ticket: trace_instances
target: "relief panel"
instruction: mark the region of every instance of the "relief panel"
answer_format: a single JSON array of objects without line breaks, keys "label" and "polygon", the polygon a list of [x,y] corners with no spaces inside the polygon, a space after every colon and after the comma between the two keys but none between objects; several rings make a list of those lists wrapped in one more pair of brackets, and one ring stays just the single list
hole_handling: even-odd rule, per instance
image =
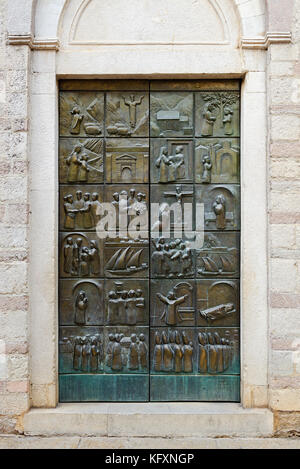
[{"label": "relief panel", "polygon": [[239,326],[239,282],[235,280],[217,279],[219,280],[199,280],[196,282],[197,286],[197,302],[196,306],[197,312],[197,324],[200,326],[212,326],[216,327],[225,326]]},{"label": "relief panel", "polygon": [[213,232],[205,232],[204,237],[204,243],[202,248],[197,250],[196,255],[196,269],[198,277],[207,278],[221,277],[234,278],[238,278],[240,269],[239,267],[240,257],[240,253],[239,249],[240,237],[239,233]]},{"label": "relief panel", "polygon": [[193,140],[173,139],[160,139],[151,139],[150,160],[150,166],[151,182],[164,184],[167,183],[176,183],[193,182]]},{"label": "relief panel", "polygon": [[196,136],[209,137],[239,137],[239,131],[240,114],[239,103],[239,93],[234,91],[228,92],[203,92],[195,93],[195,104],[196,108],[195,117],[195,122]]},{"label": "relief panel", "polygon": [[60,229],[72,231],[77,230],[95,230],[103,212],[103,208],[102,204],[104,196],[104,191],[103,186],[97,185],[76,185],[72,186],[60,186]]},{"label": "relief panel", "polygon": [[119,280],[105,280],[105,324],[110,326],[119,325],[135,326],[138,325],[149,325],[149,300],[148,281],[136,279],[134,280],[121,279]]},{"label": "relief panel", "polygon": [[152,374],[238,374],[240,370],[239,347],[239,329],[229,328],[216,328],[212,329],[198,328],[166,328],[159,328],[155,329],[151,329],[151,350],[150,365]]},{"label": "relief panel", "polygon": [[72,91],[74,92],[60,92],[60,136],[83,136],[96,137],[103,136],[104,122],[104,93],[96,92]]},{"label": "relief panel", "polygon": [[105,266],[104,268],[105,276],[109,278],[134,277],[147,278],[149,275],[149,247],[141,247],[141,243],[123,243],[119,246],[114,248],[105,244],[104,255],[104,260]]},{"label": "relief panel", "polygon": [[72,233],[65,233],[61,232],[59,241],[60,245],[60,277],[103,277],[103,241],[99,239],[95,233],[80,232]]},{"label": "relief panel", "polygon": [[240,344],[239,337],[240,333],[239,329],[233,328],[216,328],[212,329],[196,329],[197,341],[197,372],[200,374],[239,374],[240,370]]},{"label": "relief panel", "polygon": [[150,313],[151,326],[178,326],[182,327],[195,325],[196,312],[195,303],[195,282],[192,280],[164,280],[151,280],[151,300],[152,298]]},{"label": "relief panel", "polygon": [[64,279],[66,280],[60,280],[60,325],[75,325],[79,326],[100,325],[104,325],[104,280],[81,279],[71,280]]},{"label": "relief panel", "polygon": [[122,326],[118,327],[104,327],[104,371],[107,373],[147,373],[149,368],[149,332],[148,327],[127,327]]},{"label": "relief panel", "polygon": [[103,159],[104,140],[97,138],[78,139],[68,138],[60,139],[59,158],[59,177],[60,183],[80,184],[93,183],[103,183],[104,166]]},{"label": "relief panel", "polygon": [[238,230],[240,227],[240,189],[238,185],[209,185],[205,186],[197,186],[196,191],[196,203],[204,203],[205,230]]},{"label": "relief panel", "polygon": [[164,278],[168,279],[177,278],[190,278],[195,276],[195,269],[194,250],[190,248],[190,243],[187,239],[177,238],[178,239],[161,237],[159,238],[152,239],[151,252],[151,278]]},{"label": "relief panel", "polygon": [[[122,226],[126,226],[126,220],[127,222],[127,227],[135,231],[141,231],[141,237],[144,238],[149,236],[145,234],[148,233],[148,215],[149,189],[149,185],[107,185],[105,189],[105,203],[111,203],[115,210],[114,215],[116,218],[116,226],[119,227],[120,217],[122,221]],[[134,218],[136,222],[132,222]],[[136,223],[133,227],[132,223]]]},{"label": "relief panel", "polygon": [[196,373],[196,345],[194,328],[180,328],[176,329],[172,328],[159,328],[155,329],[151,328],[151,373],[166,373],[170,374],[177,373]]},{"label": "relief panel", "polygon": [[107,93],[106,100],[106,135],[110,137],[128,137],[132,136],[137,137],[147,137],[149,134],[149,94],[145,92],[113,92]]},{"label": "relief panel", "polygon": [[104,358],[104,336],[102,327],[60,327],[59,336],[59,369],[60,373],[84,373],[86,374],[103,372]]},{"label": "relief panel", "polygon": [[239,181],[240,152],[239,143],[239,139],[212,139],[197,139],[195,143],[195,182],[204,184],[217,183],[238,183]]},{"label": "relief panel", "polygon": [[148,169],[149,147],[148,139],[106,139],[106,183],[120,183],[124,184],[139,183],[148,183]]},{"label": "relief panel", "polygon": [[152,231],[161,231],[163,226],[163,219],[166,227],[170,226],[171,229],[181,229],[184,227],[188,230],[192,230],[194,227],[194,212],[193,208],[194,202],[194,189],[193,185],[171,184],[166,185],[151,185],[151,203],[155,203],[159,204],[159,213],[158,211],[159,218],[155,217],[151,227]]},{"label": "relief panel", "polygon": [[150,137],[185,137],[193,136],[194,127],[193,116],[193,93],[183,92],[152,92],[150,96]]}]

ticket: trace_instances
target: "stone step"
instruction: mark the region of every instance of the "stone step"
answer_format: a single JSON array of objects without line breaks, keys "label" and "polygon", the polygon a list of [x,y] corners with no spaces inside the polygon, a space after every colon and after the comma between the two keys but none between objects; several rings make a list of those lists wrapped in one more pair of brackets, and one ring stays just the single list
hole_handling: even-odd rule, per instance
[{"label": "stone step", "polygon": [[133,437],[161,437],[165,438],[186,437],[206,438],[211,437],[264,437],[273,435],[273,413],[267,409],[243,409],[239,404],[223,403],[122,403],[105,404],[94,403],[81,404],[61,404],[55,409],[31,409],[23,418],[24,435],[55,436],[59,435],[78,436]]},{"label": "stone step", "polygon": [[115,450],[122,449],[175,449],[179,450],[186,449],[190,450],[197,449],[300,449],[300,438],[180,438],[139,438],[131,437],[127,438],[105,437],[68,437],[64,436],[52,437],[8,436],[0,436],[0,450],[3,449],[111,449]]}]

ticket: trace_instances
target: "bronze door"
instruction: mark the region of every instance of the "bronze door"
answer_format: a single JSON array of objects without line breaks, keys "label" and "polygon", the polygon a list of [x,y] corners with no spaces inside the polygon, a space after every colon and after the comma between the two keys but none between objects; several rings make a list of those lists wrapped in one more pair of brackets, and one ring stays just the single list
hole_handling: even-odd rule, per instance
[{"label": "bronze door", "polygon": [[[240,401],[240,373],[239,255],[240,235],[240,85],[239,81],[66,80],[60,82],[59,197],[59,240],[60,246],[59,279],[59,385],[61,402],[110,401]],[[176,223],[185,229],[179,237],[171,231],[169,235],[160,232],[164,215],[173,229]],[[203,244],[192,243],[196,232],[201,229],[201,220],[204,227]],[[126,219],[126,228],[134,226],[139,219],[136,235],[131,237],[121,224]],[[177,211],[188,204],[190,216],[178,217]],[[107,212],[107,205],[113,207],[117,222],[116,230],[112,229],[114,216]],[[160,219],[154,217],[154,207],[159,205]],[[166,215],[171,204],[175,207],[174,214]],[[203,221],[199,216],[201,203],[204,208]]]}]

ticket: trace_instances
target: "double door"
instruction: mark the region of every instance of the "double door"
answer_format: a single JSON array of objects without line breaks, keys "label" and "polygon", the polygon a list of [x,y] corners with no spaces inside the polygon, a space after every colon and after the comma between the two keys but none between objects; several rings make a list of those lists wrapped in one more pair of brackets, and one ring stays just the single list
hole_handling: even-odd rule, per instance
[{"label": "double door", "polygon": [[[239,401],[240,374],[239,353],[240,320],[239,307],[240,154],[239,119],[240,85],[238,81],[205,81],[69,80],[60,83],[59,206],[59,382],[61,402],[102,401]],[[138,226],[134,237],[119,223],[125,216],[127,228]],[[171,231],[162,233],[162,218],[170,225]],[[203,242],[195,243],[195,232],[200,240],[204,228]],[[187,211],[180,220],[180,211],[184,206]],[[184,228],[181,233],[174,233],[174,227]],[[106,210],[109,204],[113,209],[111,213]],[[174,213],[167,208],[172,205]]]}]

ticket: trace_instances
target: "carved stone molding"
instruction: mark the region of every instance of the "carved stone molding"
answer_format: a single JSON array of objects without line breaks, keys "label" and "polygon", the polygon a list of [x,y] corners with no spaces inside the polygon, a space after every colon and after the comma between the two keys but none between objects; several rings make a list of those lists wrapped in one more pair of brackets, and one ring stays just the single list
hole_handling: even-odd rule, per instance
[{"label": "carved stone molding", "polygon": [[9,45],[20,46],[26,45],[30,47],[31,50],[54,50],[58,51],[60,46],[59,40],[56,38],[35,38],[31,35],[33,34],[15,35],[9,34],[7,37],[7,42]]},{"label": "carved stone molding", "polygon": [[271,44],[290,43],[292,40],[292,36],[291,32],[267,32],[265,36],[260,37],[246,38],[245,37],[241,39],[241,47],[245,49],[268,49]]}]

